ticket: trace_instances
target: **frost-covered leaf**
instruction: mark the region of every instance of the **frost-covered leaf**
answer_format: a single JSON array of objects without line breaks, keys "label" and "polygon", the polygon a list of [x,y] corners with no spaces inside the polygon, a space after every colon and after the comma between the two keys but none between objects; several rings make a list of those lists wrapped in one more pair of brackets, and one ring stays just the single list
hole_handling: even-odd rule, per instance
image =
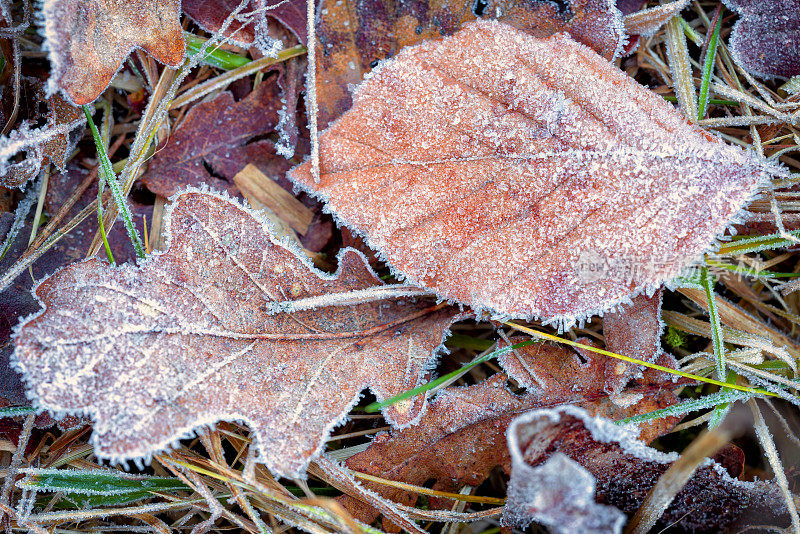
[{"label": "frost-covered leaf", "polygon": [[268,140],[258,138],[273,132],[278,121],[278,110],[281,106],[276,78],[263,82],[242,100],[235,102],[232,94],[226,90],[212,100],[195,105],[180,125],[156,153],[141,181],[151,191],[166,198],[185,187],[207,185],[234,195],[238,193],[232,178],[249,163],[258,164],[275,157],[273,144]]},{"label": "frost-covered leaf", "polygon": [[[510,470],[509,450],[502,445],[507,427],[515,416],[531,409],[578,403],[594,413],[617,419],[648,412],[674,404],[677,400],[672,391],[673,383],[654,374],[647,375],[640,385],[615,398],[610,398],[603,390],[605,357],[597,356],[596,360],[583,364],[573,351],[562,346],[541,343],[518,349],[516,358],[503,360],[501,364],[516,381],[526,385],[528,393],[516,396],[506,386],[506,377],[499,374],[475,386],[447,388],[434,399],[418,425],[396,432],[379,434],[366,450],[349,458],[345,463],[351,469],[402,482],[420,485],[435,478],[434,489],[455,492],[465,485],[479,486],[497,465]],[[379,514],[368,504],[349,497],[342,497],[341,502],[360,519],[369,523]],[[389,487],[366,484],[370,489],[389,499],[405,504],[414,504],[417,495]],[[676,419],[653,421],[642,426],[642,439],[649,441],[668,431]],[[432,505],[441,506],[453,505],[450,500],[433,500]],[[531,384],[530,375],[536,375],[539,385]]]},{"label": "frost-covered leaf", "polygon": [[[659,288],[654,296],[640,295],[633,298],[631,307],[625,306],[614,312],[603,315],[603,331],[607,349],[612,352],[640,360],[653,363],[664,353],[661,347],[661,337],[664,325],[661,319],[661,309],[663,290]],[[616,360],[605,370],[606,390],[610,392],[618,392],[637,374],[642,372],[641,366]]]},{"label": "frost-covered leaf", "polygon": [[538,40],[499,22],[477,21],[448,38],[407,48],[356,89],[354,107],[321,135],[319,184],[315,181],[308,161],[289,175],[300,186],[326,202],[339,221],[366,237],[369,245],[383,254],[399,275],[444,297],[504,316],[534,317],[568,326],[588,316],[613,309],[644,290],[653,290],[699,258],[734,220],[772,168],[752,154],[731,146],[686,121],[670,104],[638,84],[594,52],[563,34]]},{"label": "frost-covered leaf", "polygon": [[609,0],[567,0],[560,6],[554,2],[539,0],[489,0],[483,4],[470,0],[430,0],[415,2],[399,0],[383,0],[375,2],[348,2],[343,4],[337,0],[325,0],[320,11],[321,16],[317,25],[318,42],[317,51],[317,89],[319,104],[319,123],[324,127],[348,109],[352,103],[350,85],[360,83],[365,75],[380,61],[395,56],[402,48],[454,33],[465,23],[474,21],[478,15],[488,18],[497,18],[539,37],[546,37],[560,31],[570,32],[577,39],[610,58],[621,45],[624,37],[620,13]]},{"label": "frost-covered leaf", "polygon": [[[616,420],[630,417],[625,413],[647,413],[677,403],[678,399],[672,391],[674,387],[673,375],[650,369],[640,371],[632,388],[622,391],[617,371],[619,361],[585,349],[579,349],[578,353],[563,346],[544,343],[537,343],[508,352],[499,358],[499,362],[508,375],[541,399],[539,406],[582,402],[590,404],[592,412]],[[669,431],[680,418],[675,416],[651,421],[641,427],[640,439],[649,442]],[[658,359],[650,359],[665,367],[676,368],[678,364],[670,355],[660,354]],[[595,342],[586,338],[578,338],[581,344],[595,346]],[[510,338],[511,343],[519,343],[527,339],[523,337]],[[622,385],[627,385],[633,375]]]},{"label": "frost-covered leaf", "polygon": [[[302,44],[306,44],[306,0],[251,0],[230,25],[225,33],[226,37],[230,37],[232,42],[246,46],[250,46],[255,41],[258,25],[267,17],[276,19],[292,32]],[[201,27],[210,32],[217,32],[227,18],[240,4],[241,0],[183,0],[182,4],[184,12]]]},{"label": "frost-covered leaf", "polygon": [[734,60],[750,72],[761,77],[780,77],[787,78],[800,74],[800,3],[796,0],[773,0],[767,3],[755,0],[723,0],[727,6],[740,14],[740,18],[734,27],[729,42]]},{"label": "frost-covered leaf", "polygon": [[[317,307],[291,313],[271,313],[270,303],[338,294],[384,286],[358,253],[349,249],[339,255],[339,270],[334,276],[318,272],[296,250],[276,241],[255,213],[231,201],[212,194],[194,191],[178,196],[170,215],[168,251],[154,254],[145,263],[114,268],[94,259],[74,264],[46,279],[35,289],[46,310],[24,322],[16,336],[15,362],[38,405],[56,412],[87,413],[94,417],[94,454],[116,460],[145,458],[201,427],[223,419],[243,421],[252,429],[260,460],[277,474],[298,477],[366,387],[382,400],[422,384],[456,311],[430,301],[395,298],[345,306]],[[419,397],[385,410],[386,418],[401,427],[419,418],[425,401]]]},{"label": "frost-covered leaf", "polygon": [[[509,447],[515,459],[504,517],[505,524],[524,524],[534,518],[535,500],[543,498],[536,493],[529,493],[525,478],[530,468],[537,468],[559,453],[579,464],[595,479],[597,501],[613,506],[628,514],[635,513],[648,491],[678,457],[676,453],[667,454],[648,447],[636,439],[629,429],[618,426],[601,417],[594,417],[580,407],[567,407],[534,411],[519,417],[509,427]],[[778,487],[764,482],[744,482],[732,478],[724,468],[710,460],[706,460],[676,497],[659,521],[660,528],[668,527],[693,532],[726,532],[739,524],[781,525],[789,518]],[[523,470],[514,470],[524,462]]]},{"label": "frost-covered leaf", "polygon": [[[68,102],[60,95],[56,94],[46,97],[40,84],[32,84],[31,91],[39,102],[31,104],[28,119],[21,121],[17,128],[6,136],[0,137],[0,185],[8,187],[18,187],[23,185],[36,175],[44,164],[51,163],[62,170],[82,132],[81,128],[85,122],[85,117],[82,111]],[[40,107],[47,107],[40,117],[37,112]],[[38,122],[45,122],[40,126],[34,126]]]},{"label": "frost-covered leaf", "polygon": [[180,20],[180,0],[45,0],[42,7],[45,29],[45,46],[49,51],[51,67],[49,85],[50,92],[60,89],[75,103],[81,105],[93,101],[104,91],[123,62],[134,49],[140,48],[160,62],[170,66],[177,66],[183,60],[185,47]]},{"label": "frost-covered leaf", "polygon": [[512,471],[508,492],[508,500],[504,513],[504,523],[526,528],[532,521],[546,526],[551,534],[570,534],[578,532],[585,534],[620,534],[625,521],[625,515],[616,508],[595,502],[595,478],[577,463],[561,453],[554,454],[544,463],[536,467],[531,467],[523,460],[519,449],[513,442],[515,436],[511,434]]}]

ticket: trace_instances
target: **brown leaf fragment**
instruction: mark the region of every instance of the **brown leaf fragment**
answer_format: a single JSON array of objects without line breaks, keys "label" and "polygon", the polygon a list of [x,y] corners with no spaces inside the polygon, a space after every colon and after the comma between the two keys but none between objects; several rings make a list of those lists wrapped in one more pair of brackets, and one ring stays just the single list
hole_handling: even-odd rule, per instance
[{"label": "brown leaf fragment", "polygon": [[[541,468],[558,455],[568,458],[593,479],[596,486],[595,501],[615,507],[630,516],[638,509],[648,491],[678,457],[675,453],[667,454],[648,447],[636,439],[629,430],[601,417],[594,417],[580,407],[568,406],[553,409],[533,411],[517,418],[509,427],[509,446],[513,460],[511,479],[503,520],[506,525],[523,525],[537,520],[539,512],[536,502],[544,497],[526,480],[532,469]],[[658,523],[657,529],[667,527],[694,532],[727,532],[738,526],[753,524],[778,526],[787,523],[788,514],[777,486],[763,482],[745,482],[734,479],[719,465],[707,459],[677,495]],[[572,482],[564,478],[560,487],[569,486]],[[566,516],[560,523],[569,527]]]},{"label": "brown leaf fragment", "polygon": [[[635,386],[625,391],[610,386],[618,385],[618,377],[612,372],[619,361],[591,351],[582,349],[577,352],[563,346],[546,343],[536,343],[506,353],[497,359],[507,374],[530,392],[540,398],[539,406],[550,406],[569,403],[581,403],[590,405],[593,413],[615,420],[626,418],[633,414],[650,412],[677,403],[678,399],[673,392],[672,375],[650,369],[640,372]],[[667,417],[654,420],[641,427],[640,439],[647,443],[668,432],[679,421],[681,417]],[[668,367],[678,367],[674,359],[662,356],[658,363]],[[586,338],[578,338],[581,344],[595,346],[594,342]],[[514,337],[509,341],[515,345],[527,339],[523,337]]]},{"label": "brown leaf fragment", "polygon": [[748,71],[760,77],[769,78],[777,77],[786,78],[800,74],[800,2],[796,0],[773,0],[769,2],[760,2],[752,0],[723,0],[727,6],[740,14],[740,18],[734,27],[729,42],[734,60]]},{"label": "brown leaf fragment", "polygon": [[429,0],[410,2],[395,0],[343,3],[328,0],[323,3],[317,29],[317,89],[319,105],[319,123],[323,128],[350,108],[352,101],[349,86],[360,83],[365,75],[382,60],[393,57],[404,47],[453,34],[464,24],[476,20],[478,15],[501,20],[539,37],[547,37],[561,31],[568,31],[576,38],[610,59],[620,47],[624,36],[620,13],[611,2],[603,0],[571,0],[563,2],[561,8],[554,2],[538,0],[490,0],[479,11],[476,2],[461,0]]},{"label": "brown leaf fragment", "polygon": [[[632,306],[624,307],[603,316],[603,330],[607,350],[625,356],[652,363],[662,355],[661,340],[664,325],[661,319],[661,306],[663,298],[663,289],[659,289],[654,296],[638,295],[632,299]],[[605,370],[606,390],[617,394],[637,373],[643,372],[641,366],[624,362],[620,360],[613,360]]]},{"label": "brown leaf fragment", "polygon": [[[302,0],[253,0],[235,18],[226,31],[225,36],[230,38],[232,42],[245,46],[252,45],[256,38],[257,26],[266,17],[275,18],[293,33],[301,43],[306,44],[306,2]],[[195,22],[205,30],[213,33],[219,30],[226,19],[240,4],[240,0],[183,0],[182,4],[184,12]]]},{"label": "brown leaf fragment", "polygon": [[238,194],[232,178],[249,163],[259,164],[276,157],[272,143],[265,139],[256,139],[273,131],[278,120],[277,110],[280,105],[277,81],[273,78],[260,83],[246,98],[236,102],[230,92],[223,92],[211,101],[195,105],[163,146],[159,148],[141,181],[152,192],[160,196],[169,197],[185,187],[207,185],[234,195]]},{"label": "brown leaf fragment", "polygon": [[735,219],[769,173],[780,172],[755,155],[729,145],[686,121],[671,105],[565,34],[538,40],[499,22],[477,21],[448,38],[407,48],[356,89],[354,107],[322,134],[320,142],[320,182],[314,181],[310,161],[291,171],[290,177],[301,187],[325,202],[340,222],[366,237],[368,244],[382,254],[398,275],[445,298],[506,317],[534,317],[566,328],[590,316],[614,309],[637,294],[652,291],[693,263]]},{"label": "brown leaf fragment", "polygon": [[[503,366],[515,380],[523,384],[533,373],[539,378],[540,386],[528,386],[528,394],[514,395],[506,386],[506,376],[498,374],[475,386],[447,388],[431,401],[428,410],[417,425],[400,431],[379,434],[366,450],[349,458],[345,463],[349,469],[421,486],[428,480],[435,479],[434,489],[456,493],[463,485],[479,486],[498,465],[508,472],[511,463],[507,448],[501,445],[507,428],[515,416],[531,409],[578,403],[592,412],[616,420],[666,407],[677,402],[671,381],[653,382],[625,392],[625,396],[617,397],[618,404],[603,391],[605,356],[583,364],[573,351],[562,346],[541,343],[518,349],[519,358],[501,361]],[[379,515],[369,504],[344,495],[341,502],[360,520],[370,523]],[[364,484],[383,497],[402,504],[413,505],[416,501],[416,494],[384,486]],[[649,441],[668,431],[677,419],[672,418],[641,425],[641,439]],[[433,500],[444,505],[453,503]]]},{"label": "brown leaf fragment", "polygon": [[[68,102],[60,95],[56,94],[46,97],[43,87],[38,83],[32,85],[31,89],[37,101],[31,107],[29,120],[24,120],[6,137],[0,137],[0,185],[11,187],[19,187],[26,183],[38,173],[43,165],[51,163],[63,171],[67,161],[83,132],[82,127],[85,123],[85,117],[82,111]],[[46,107],[46,112],[42,118],[33,111],[40,107]],[[31,128],[36,121],[45,121],[42,126]],[[25,155],[18,161],[12,162],[12,158],[21,154]],[[44,106],[36,106],[38,102],[44,103]]]},{"label": "brown leaf fragment", "polygon": [[[316,307],[290,313],[269,314],[270,302],[329,296],[384,286],[358,253],[347,249],[339,255],[339,270],[333,276],[314,270],[297,249],[275,240],[257,214],[224,197],[192,190],[177,197],[168,218],[168,247],[137,266],[129,264],[114,268],[93,259],[74,264],[45,279],[35,291],[46,309],[17,328],[15,360],[38,406],[60,413],[88,413],[95,422],[92,440],[97,456],[118,461],[147,458],[202,426],[221,420],[244,421],[253,431],[259,459],[278,475],[300,477],[309,461],[321,451],[326,438],[367,387],[381,400],[421,385],[450,324],[459,316],[456,310],[424,300],[388,299],[344,306]],[[385,410],[385,417],[400,428],[420,418],[425,400],[419,397]]]},{"label": "brown leaf fragment", "polygon": [[45,27],[45,48],[49,49],[51,68],[49,93],[61,89],[75,104],[82,105],[93,101],[104,91],[124,61],[134,49],[142,49],[155,59],[168,66],[178,66],[183,59],[185,46],[180,20],[180,0],[45,0],[42,9]]}]

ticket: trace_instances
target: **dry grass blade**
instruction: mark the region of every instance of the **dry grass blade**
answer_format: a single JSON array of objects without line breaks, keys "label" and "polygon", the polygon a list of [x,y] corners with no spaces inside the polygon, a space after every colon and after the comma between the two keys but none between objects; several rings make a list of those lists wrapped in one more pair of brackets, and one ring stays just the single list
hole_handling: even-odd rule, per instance
[{"label": "dry grass blade", "polygon": [[734,427],[729,424],[724,423],[711,430],[703,433],[688,446],[681,455],[659,479],[655,485],[650,489],[644,501],[633,517],[627,524],[625,528],[626,534],[648,534],[675,497],[695,472],[704,459],[711,456],[728,443],[734,434]]}]

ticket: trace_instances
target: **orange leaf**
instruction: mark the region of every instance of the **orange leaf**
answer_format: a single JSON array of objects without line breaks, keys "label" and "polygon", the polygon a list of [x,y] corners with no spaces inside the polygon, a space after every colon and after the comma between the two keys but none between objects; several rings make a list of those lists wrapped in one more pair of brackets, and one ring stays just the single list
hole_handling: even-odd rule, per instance
[{"label": "orange leaf", "polygon": [[483,4],[470,0],[425,0],[410,2],[400,0],[342,3],[328,0],[323,3],[317,28],[318,38],[317,52],[319,123],[325,127],[351,106],[350,84],[357,84],[379,61],[395,56],[402,48],[456,32],[465,23],[473,21],[478,17],[496,18],[538,37],[546,37],[560,31],[566,31],[579,41],[591,47],[609,59],[621,49],[625,36],[621,21],[622,13],[608,0],[564,0],[562,7],[553,2],[505,0],[488,0]]},{"label": "orange leaf", "polygon": [[[260,460],[278,475],[299,476],[366,387],[382,400],[423,384],[449,325],[459,316],[456,310],[429,301],[398,298],[270,314],[270,302],[325,297],[384,287],[359,254],[350,248],[341,253],[337,275],[318,273],[296,249],[273,238],[267,225],[246,208],[220,196],[194,191],[179,196],[170,215],[168,249],[137,266],[111,267],[95,259],[73,264],[41,282],[35,293],[46,309],[23,323],[16,336],[15,360],[37,405],[55,412],[88,413],[95,419],[94,454],[117,461],[146,457],[193,433],[194,429],[221,420],[243,420],[253,431]],[[420,417],[425,400],[419,396],[383,412],[389,421],[401,427]]]},{"label": "orange leaf", "polygon": [[651,292],[700,258],[731,223],[773,169],[757,156],[728,145],[685,120],[673,107],[564,33],[540,40],[499,22],[477,21],[450,37],[408,48],[378,69],[355,93],[353,108],[322,134],[320,141],[320,182],[315,182],[309,161],[289,173],[298,185],[324,201],[340,222],[366,237],[368,244],[382,253],[400,277],[449,299],[503,316],[537,318],[567,327],[587,317],[611,310],[642,292]]},{"label": "orange leaf", "polygon": [[49,48],[51,65],[50,90],[63,89],[67,96],[77,104],[82,105],[93,101],[104,91],[124,61],[135,48],[140,48],[162,63],[171,66],[178,66],[183,59],[185,46],[180,21],[180,0],[45,0],[43,7],[45,26],[45,47]]}]

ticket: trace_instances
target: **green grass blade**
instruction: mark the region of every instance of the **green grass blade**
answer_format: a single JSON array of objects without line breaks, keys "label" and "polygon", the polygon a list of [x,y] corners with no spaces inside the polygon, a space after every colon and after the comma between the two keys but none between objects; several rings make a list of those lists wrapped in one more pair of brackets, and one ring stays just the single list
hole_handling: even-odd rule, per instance
[{"label": "green grass blade", "polygon": [[157,492],[191,491],[191,488],[179,480],[170,478],[139,476],[128,475],[123,473],[103,470],[53,469],[40,469],[33,468],[23,470],[27,477],[18,483],[18,487],[44,492],[61,492],[66,500],[80,507],[88,507],[120,505],[152,497]]},{"label": "green grass blade", "polygon": [[36,409],[32,407],[26,406],[19,406],[17,407],[8,407],[0,409],[0,418],[21,416],[36,413]]},{"label": "green grass blade", "polygon": [[120,214],[123,219],[126,230],[138,257],[142,259],[146,257],[145,249],[133,223],[132,216],[124,196],[118,182],[107,153],[103,145],[101,137],[94,122],[88,106],[83,106],[84,113],[86,116],[98,154],[101,166],[101,171],[100,175],[109,187]]},{"label": "green grass blade", "polygon": [[620,425],[643,422],[668,417],[684,415],[688,413],[712,408],[740,400],[746,400],[752,398],[752,394],[743,391],[725,390],[695,399],[691,399],[665,408],[619,420],[614,422]]},{"label": "green grass blade", "polygon": [[707,110],[710,80],[713,73],[722,21],[721,12],[721,4],[716,11],[714,30],[709,40],[707,51],[703,66],[700,91],[698,105],[698,120],[702,120],[705,116]]},{"label": "green grass blade", "polygon": [[382,409],[412,397],[418,394],[426,392],[466,372],[470,369],[487,361],[511,351],[532,344],[539,342],[533,340],[515,344],[509,347],[505,347],[484,355],[463,366],[457,370],[442,376],[428,383],[381,402],[374,402],[365,407],[364,411],[368,413],[375,413]]},{"label": "green grass blade", "polygon": [[[202,59],[203,63],[226,70],[232,70],[243,66],[251,62],[249,58],[228,52],[214,47],[211,51],[206,52]],[[186,46],[186,52],[188,56],[193,56],[200,53],[201,49],[207,40],[184,31]]]},{"label": "green grass blade", "polygon": [[727,374],[725,362],[723,336],[714,291],[714,278],[709,274],[707,266],[701,269],[702,274],[701,281],[705,292],[708,303],[708,309],[711,327],[713,349],[715,358],[716,376],[718,380],[723,379]]}]

